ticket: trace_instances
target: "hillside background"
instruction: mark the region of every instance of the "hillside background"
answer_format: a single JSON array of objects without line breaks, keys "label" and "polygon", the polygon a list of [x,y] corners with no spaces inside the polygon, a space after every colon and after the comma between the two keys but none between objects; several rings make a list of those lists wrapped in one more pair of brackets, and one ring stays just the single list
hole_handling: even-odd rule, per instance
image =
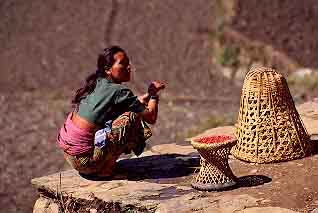
[{"label": "hillside background", "polygon": [[42,1],[38,0],[8,0],[0,2],[0,65],[1,69],[0,88],[0,133],[1,137],[0,194],[0,209],[7,208],[6,212],[31,212],[37,194],[30,184],[30,179],[56,172],[67,168],[62,155],[54,143],[58,129],[71,109],[70,100],[76,89],[80,86],[87,75],[94,71],[98,52],[108,45],[117,44],[126,49],[136,70],[129,85],[137,95],[144,92],[150,80],[159,79],[167,83],[167,88],[161,95],[159,122],[153,127],[154,135],[149,143],[148,148],[156,144],[169,143],[185,144],[185,138],[194,135],[207,128],[234,123],[239,106],[240,92],[245,74],[251,65],[255,63],[273,67],[282,72],[287,79],[295,102],[300,103],[313,98],[317,95],[318,77],[315,71],[318,66],[316,50],[318,45],[318,29],[316,20],[318,15],[318,1],[276,0],[270,4],[265,0],[235,1],[207,0],[146,0],[97,0],[93,1],[69,0]]}]

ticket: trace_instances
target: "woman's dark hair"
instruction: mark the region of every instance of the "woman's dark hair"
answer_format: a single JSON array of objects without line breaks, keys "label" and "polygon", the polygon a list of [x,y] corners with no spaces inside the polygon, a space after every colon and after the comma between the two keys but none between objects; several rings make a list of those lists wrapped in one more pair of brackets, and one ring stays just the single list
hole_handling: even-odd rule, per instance
[{"label": "woman's dark hair", "polygon": [[86,79],[85,85],[77,90],[75,95],[72,101],[72,104],[74,108],[78,108],[79,102],[83,99],[89,94],[93,92],[96,86],[96,80],[99,78],[105,78],[106,76],[105,70],[107,70],[111,68],[115,62],[114,55],[119,52],[125,52],[121,47],[117,46],[112,46],[104,49],[102,53],[98,55],[97,64],[97,68],[96,72],[89,75]]}]

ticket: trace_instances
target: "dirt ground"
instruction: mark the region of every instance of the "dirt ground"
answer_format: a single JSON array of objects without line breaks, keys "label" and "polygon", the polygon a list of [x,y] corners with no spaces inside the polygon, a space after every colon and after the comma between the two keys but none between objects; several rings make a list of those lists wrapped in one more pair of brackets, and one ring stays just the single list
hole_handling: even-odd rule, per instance
[{"label": "dirt ground", "polygon": [[[154,128],[154,135],[150,144],[177,142],[181,144],[188,131],[213,116],[224,117],[229,115],[235,119],[239,104],[241,85],[223,77],[211,63],[210,54],[209,34],[199,32],[208,31],[213,21],[209,15],[214,2],[207,0],[186,0],[184,4],[175,4],[175,0],[159,1],[153,0],[143,4],[138,4],[139,0],[120,1],[119,12],[111,36],[104,35],[111,7],[102,0],[78,4],[78,2],[60,0],[47,2],[32,0],[32,4],[21,0],[8,0],[0,3],[0,11],[3,16],[0,23],[0,40],[1,44],[0,57],[1,72],[0,85],[0,133],[2,141],[0,147],[1,152],[0,179],[0,207],[6,207],[7,212],[30,212],[37,195],[29,183],[32,178],[56,172],[66,167],[62,155],[55,145],[56,133],[70,109],[69,101],[75,89],[94,66],[97,49],[110,43],[121,43],[133,58],[137,71],[132,86],[137,94],[144,90],[149,79],[164,79],[167,83],[167,88],[161,99],[158,124]],[[315,20],[318,3],[314,0],[309,0],[302,3],[296,0],[290,1],[277,1],[273,4],[268,4],[266,0],[252,1],[238,1],[237,15],[233,27],[251,38],[268,42],[288,53],[305,66],[318,66],[314,51],[317,47]],[[307,179],[303,178],[299,188],[303,194],[293,196],[302,200],[312,194],[301,188]],[[292,171],[286,166],[286,176],[294,177]],[[198,15],[193,18],[194,10]],[[276,193],[271,189],[267,193]]]},{"label": "dirt ground", "polygon": [[[215,197],[225,195],[234,195],[247,194],[260,200],[257,201],[259,207],[272,206],[286,208],[301,212],[308,212],[311,210],[318,208],[318,187],[317,183],[318,179],[317,165],[318,155],[316,154],[302,159],[272,164],[258,164],[241,161],[230,156],[229,162],[232,170],[238,179],[238,185],[234,189],[221,192],[203,192],[202,195]],[[160,179],[159,183],[180,183],[183,185],[188,186],[191,184],[192,176],[185,177]]]},{"label": "dirt ground", "polygon": [[[116,174],[113,181],[103,180],[92,182],[79,177],[74,169],[33,180],[33,184],[42,189],[42,193],[46,193],[49,198],[56,200],[56,185],[59,181],[59,175],[63,176],[63,193],[70,195],[74,194],[74,199],[83,198],[73,207],[69,204],[70,209],[78,213],[80,208],[84,212],[91,208],[99,209],[103,208],[110,209],[111,205],[106,207],[109,202],[109,195],[114,200],[123,200],[120,210],[128,206],[134,209],[150,207],[149,202],[160,202],[160,205],[169,202],[169,209],[179,208],[186,212],[197,210],[199,212],[206,212],[213,207],[220,210],[225,206],[233,208],[234,212],[254,207],[277,207],[293,210],[297,212],[311,212],[318,209],[318,187],[316,183],[318,179],[317,166],[318,155],[316,154],[300,159],[286,162],[267,164],[258,164],[241,161],[230,155],[229,163],[237,182],[236,186],[224,191],[199,191],[192,188],[193,173],[200,167],[200,156],[188,143],[186,146],[160,145],[161,155],[157,152],[133,159],[123,159],[117,163]],[[95,194],[103,204],[92,204],[87,194]],[[139,191],[132,201],[131,199],[134,190]],[[176,184],[161,188],[160,184]],[[181,150],[187,150],[191,153],[186,154]],[[131,192],[128,187],[136,187]],[[246,195],[250,198],[240,199]],[[79,185],[84,186],[78,191]],[[185,202],[181,208],[180,203]],[[103,191],[106,187],[110,190]],[[194,203],[190,203],[194,200],[198,200]],[[250,203],[246,200],[253,201]],[[158,149],[158,145],[154,150]]]},{"label": "dirt ground", "polygon": [[249,0],[251,1],[237,0],[236,15],[233,19],[232,27],[245,35],[250,39],[260,41],[273,46],[287,55],[300,64],[305,67],[318,67],[318,59],[316,54],[313,54],[318,47],[318,30],[316,21],[318,17],[318,5],[317,1],[313,0],[300,1],[296,0],[287,0],[273,1],[269,4],[267,0]]},{"label": "dirt ground", "polygon": [[[236,159],[233,155],[229,155],[229,163],[232,170],[237,179],[237,186],[229,190],[218,192],[202,192],[202,196],[210,196],[215,197],[225,195],[234,195],[247,194],[258,199],[257,203],[259,207],[272,206],[286,208],[301,212],[308,212],[318,208],[318,187],[317,183],[318,179],[318,148],[317,139],[310,142],[312,145],[312,155],[303,158],[285,162],[264,164],[251,163]],[[191,153],[192,159],[182,169],[174,168],[170,178],[150,179],[149,180],[159,184],[172,183],[180,184],[186,186],[190,186],[193,176],[193,170],[190,170],[199,166],[199,157],[197,152]],[[126,174],[132,174],[137,173],[139,178],[145,176],[151,177],[152,170],[141,168],[135,165],[142,164],[142,159],[136,158],[134,165],[124,165],[125,161],[122,161],[122,168],[127,169]],[[190,157],[181,155],[177,158],[188,158]],[[164,165],[164,157],[157,160],[162,162]],[[170,157],[172,164],[177,160]],[[155,165],[160,168],[160,162]],[[163,171],[163,177],[168,175]],[[166,152],[172,152],[168,148]],[[184,143],[185,146],[189,146],[189,144]],[[188,147],[183,150],[190,150]],[[164,152],[164,148],[159,149]],[[174,151],[178,152],[176,148]],[[180,154],[183,152],[179,150]]]},{"label": "dirt ground", "polygon": [[[265,181],[264,185],[262,185],[251,187],[242,187],[236,190],[224,193],[231,193],[236,194],[245,193],[260,199],[259,204],[262,206],[277,206],[291,209],[302,212],[318,208],[318,185],[316,184],[318,179],[317,164],[318,156],[317,155],[306,158],[288,162],[284,162],[276,164],[259,164],[257,165],[236,160],[232,160],[231,167],[233,171],[238,177],[244,178],[244,176],[252,176],[251,181],[254,178],[255,183]],[[272,179],[269,182],[267,178]]]}]

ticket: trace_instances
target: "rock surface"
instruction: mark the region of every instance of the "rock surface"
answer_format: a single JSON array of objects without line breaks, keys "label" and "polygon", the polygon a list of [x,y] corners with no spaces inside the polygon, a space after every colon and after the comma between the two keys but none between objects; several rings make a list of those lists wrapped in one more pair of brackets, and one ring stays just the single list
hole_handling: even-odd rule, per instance
[{"label": "rock surface", "polygon": [[314,99],[313,101],[307,102],[298,106],[297,109],[303,121],[308,132],[311,136],[311,139],[314,140],[318,140],[318,99]]},{"label": "rock surface", "polygon": [[[229,163],[234,173],[238,178],[238,184],[233,190],[214,192],[204,192],[195,190],[191,186],[192,175],[200,165],[200,157],[190,144],[183,146],[175,144],[164,144],[155,146],[138,157],[119,160],[116,173],[112,180],[90,180],[82,177],[74,170],[69,170],[43,177],[32,179],[32,185],[37,188],[41,195],[34,207],[34,212],[43,212],[47,211],[58,212],[58,208],[74,212],[99,212],[103,210],[107,211],[124,212],[240,212],[248,213],[257,212],[293,212],[314,211],[318,203],[318,159],[318,155],[314,155],[298,160],[273,164],[257,164],[240,161],[230,156]],[[298,110],[309,133],[313,136],[318,135],[318,101],[312,101],[298,106]],[[216,128],[206,131],[198,136],[209,134],[233,134],[234,126]],[[314,139],[310,142],[316,147]]]}]

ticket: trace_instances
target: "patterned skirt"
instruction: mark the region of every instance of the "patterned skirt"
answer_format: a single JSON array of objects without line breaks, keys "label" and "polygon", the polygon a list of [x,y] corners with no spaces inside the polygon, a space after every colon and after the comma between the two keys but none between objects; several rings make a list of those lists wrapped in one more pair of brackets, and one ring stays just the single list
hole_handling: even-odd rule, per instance
[{"label": "patterned skirt", "polygon": [[91,154],[84,154],[80,156],[72,156],[64,152],[64,156],[67,161],[72,167],[78,171],[83,174],[91,174],[101,176],[110,176],[114,168],[116,161],[122,153],[128,154],[133,151],[137,156],[142,153],[146,145],[146,140],[152,136],[151,130],[146,123],[139,118],[136,113],[132,112],[126,112],[120,116],[112,122],[112,129],[110,135],[108,144],[103,148],[94,147],[94,152]]}]

